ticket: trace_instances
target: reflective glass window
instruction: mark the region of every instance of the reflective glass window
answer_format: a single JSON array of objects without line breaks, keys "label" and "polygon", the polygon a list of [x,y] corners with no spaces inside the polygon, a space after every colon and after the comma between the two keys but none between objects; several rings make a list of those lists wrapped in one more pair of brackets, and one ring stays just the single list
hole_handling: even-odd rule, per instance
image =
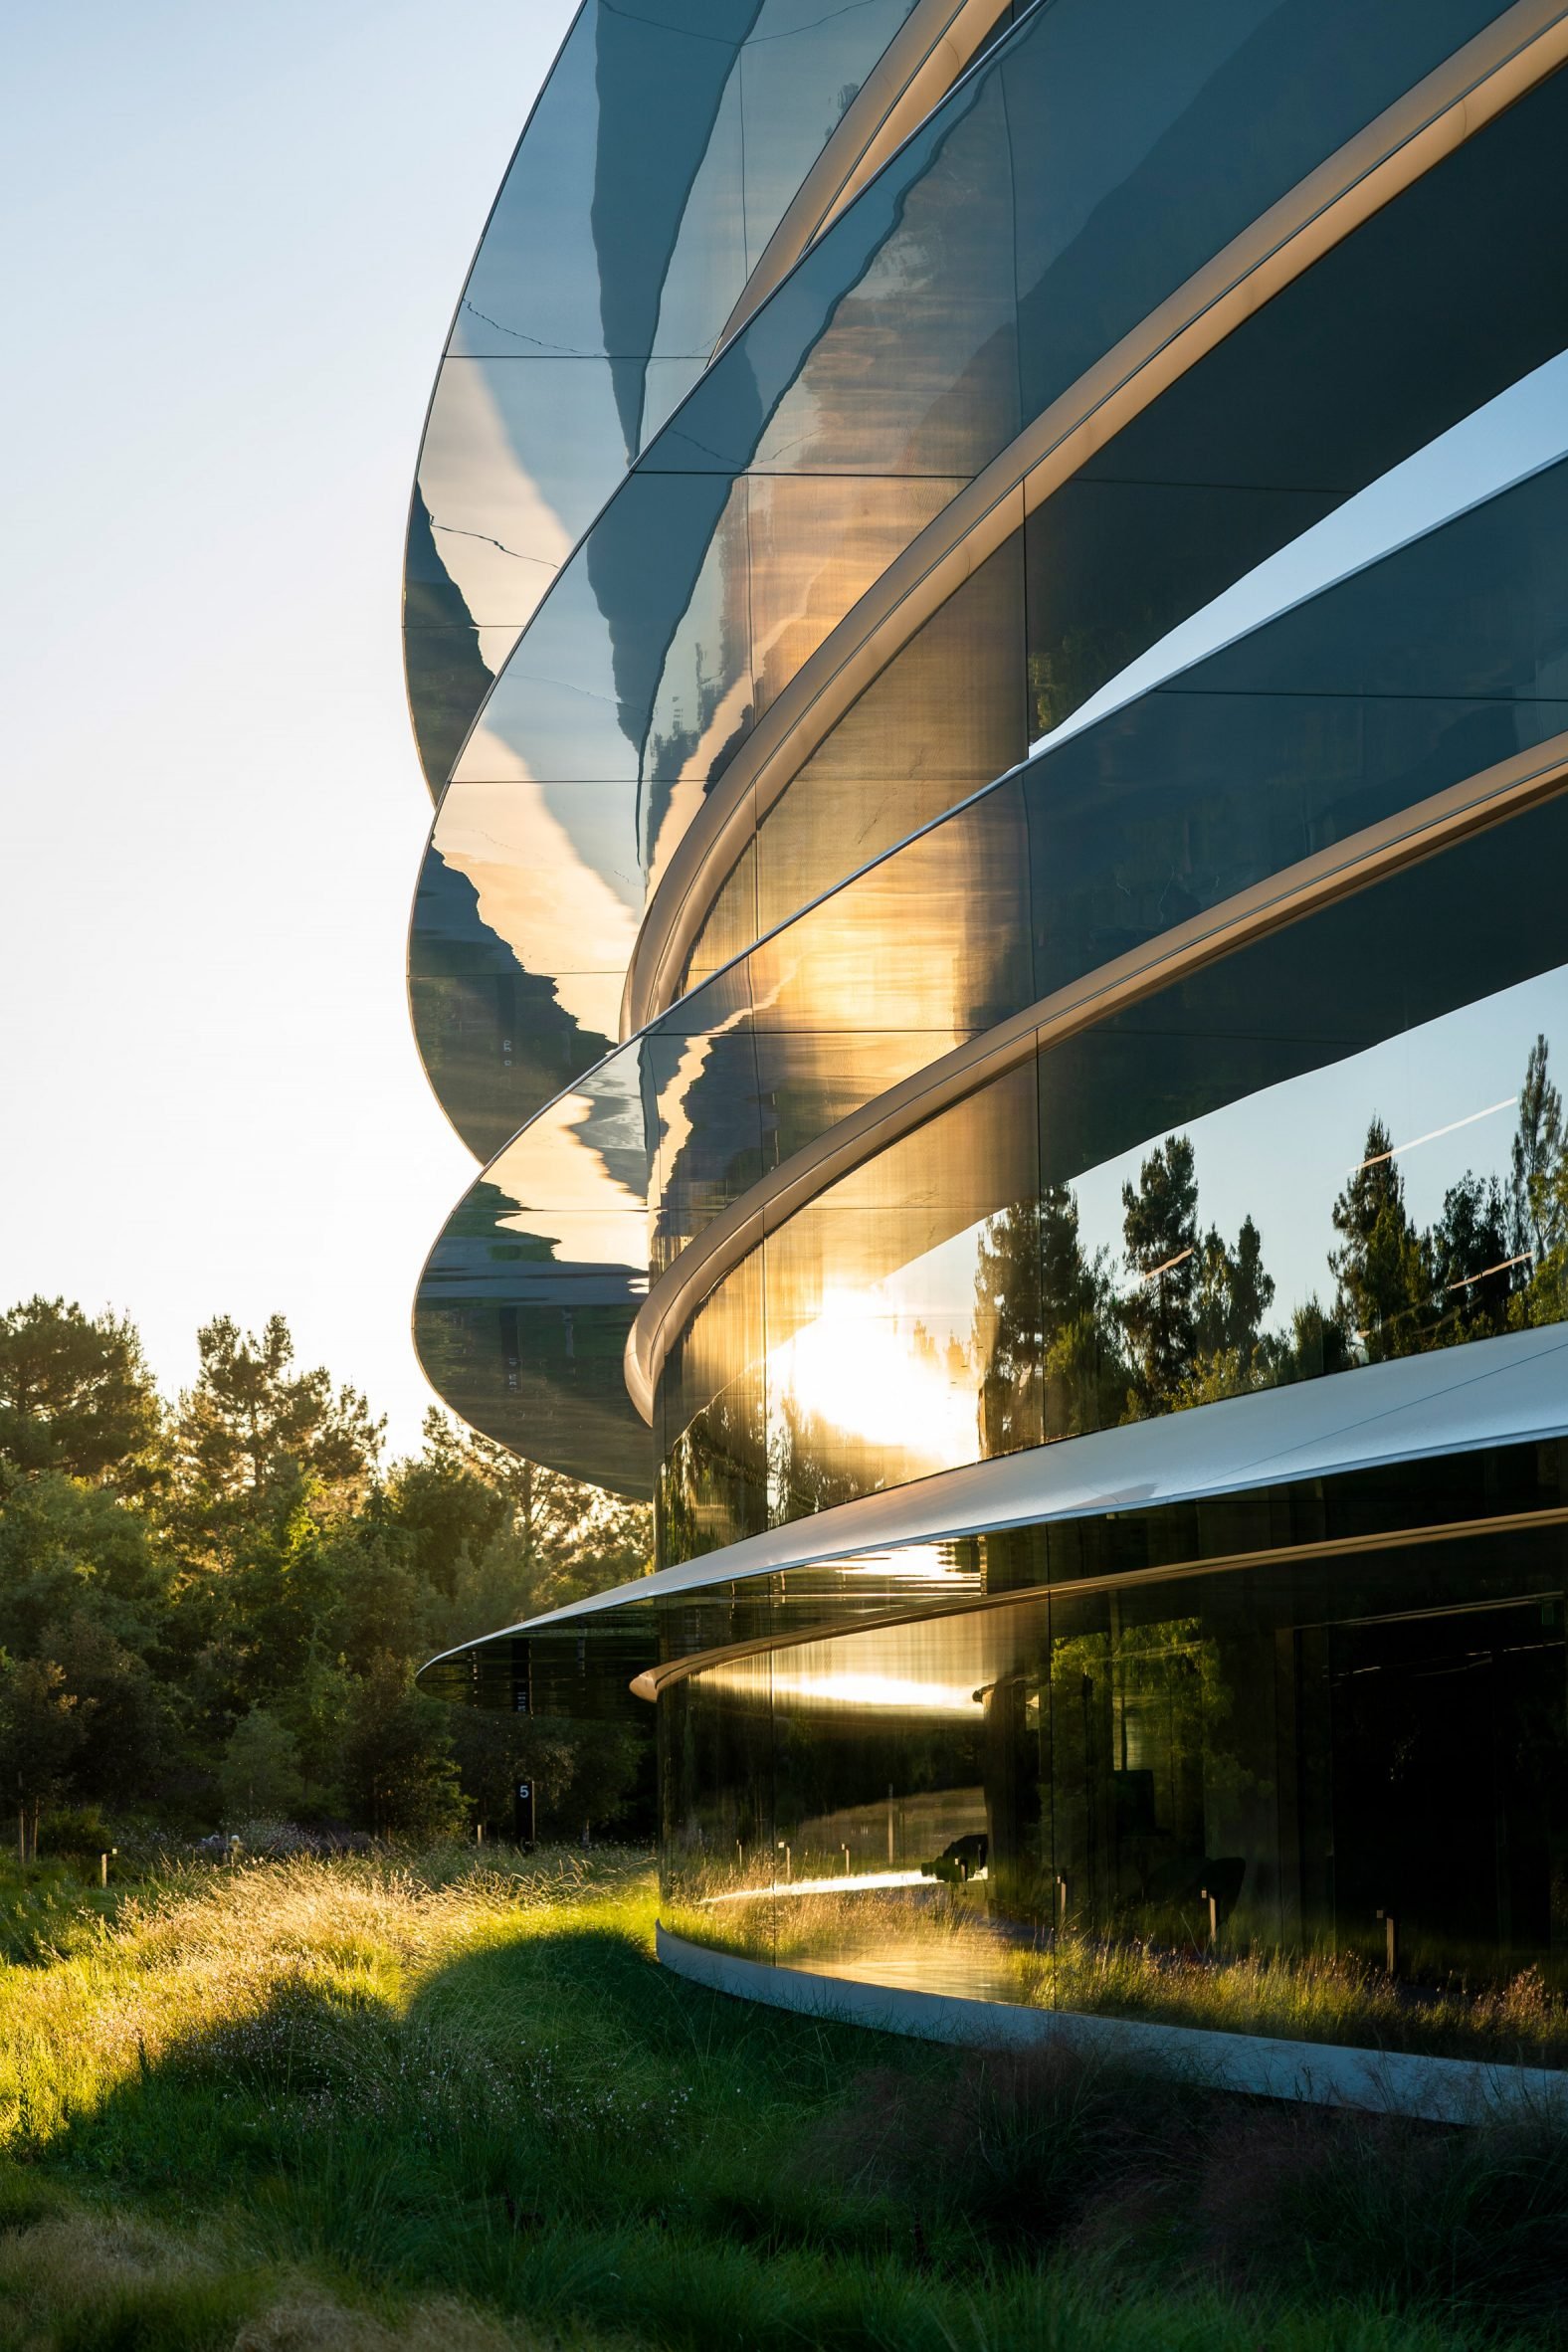
[{"label": "reflective glass window", "polygon": [[1568,843],[1568,800],[1561,797],[1299,921],[1062,1041],[894,1144],[787,1218],[738,1276],[764,1285],[762,1347],[749,1372],[765,1392],[770,1519],[785,1521],[939,1469],[1259,1389],[1561,1319],[1568,1307],[1558,1194],[1568,1203],[1568,1159],[1550,1046],[1568,1033],[1568,967],[1559,966],[1554,888]]},{"label": "reflective glass window", "polygon": [[839,1979],[995,2002],[1316,2043],[1549,2065],[1568,2059],[1568,1963],[1562,1920],[1568,1869],[1568,1748],[1563,1528],[1499,1523],[1472,1532],[1426,1522],[1378,1551],[1266,1541],[1249,1562],[1199,1558],[1189,1573],[1043,1590],[1004,1604],[955,1607],[936,1558],[922,1607],[906,1585],[902,1616],[860,1628],[857,1586],[886,1574],[876,1558],[814,1572],[815,1629],[775,1598],[750,1651],[701,1663],[660,1698],[667,1780],[661,1859],[665,1922],[697,1943]]}]

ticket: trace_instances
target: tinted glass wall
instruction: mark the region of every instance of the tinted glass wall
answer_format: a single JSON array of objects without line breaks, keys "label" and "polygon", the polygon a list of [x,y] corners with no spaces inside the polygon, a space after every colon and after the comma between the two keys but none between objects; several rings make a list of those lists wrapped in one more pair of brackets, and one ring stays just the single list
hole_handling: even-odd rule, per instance
[{"label": "tinted glass wall", "polygon": [[822,1640],[794,1635],[786,1579],[774,1580],[772,1646],[703,1666],[660,1695],[665,1921],[713,1948],[882,1985],[1281,2036],[1560,2064],[1568,2047],[1568,1657],[1564,1648],[1565,1528],[1551,1476],[1552,1526],[1455,1525],[1372,1552],[1318,1540],[1236,1565],[1052,1588],[1003,1604],[970,1605],[857,1630],[828,1618]]},{"label": "tinted glass wall", "polygon": [[[1195,17],[1135,7],[1110,43],[1099,10],[1037,8],[963,82],[749,322],[652,443],[551,590],[488,699],[436,832],[411,956],[421,1047],[464,1134],[485,1154],[607,1046],[645,908],[739,750],[842,620],[1021,428],[1085,371],[1320,159],[1492,20],[1483,6],[1349,12],[1337,31],[1317,10],[1237,5]],[[1455,233],[1397,268],[1407,298],[1395,329],[1363,256],[1322,310],[1281,313],[1255,352],[1245,416],[1278,418],[1276,433],[1220,431],[1242,377],[1162,413],[1159,430],[1091,468],[1059,522],[1036,525],[1026,568],[1024,488],[996,525],[1020,541],[988,582],[989,604],[934,623],[883,697],[883,724],[794,752],[727,810],[756,847],[701,878],[693,918],[722,900],[694,953],[686,941],[639,995],[638,1019],[806,899],[1002,769],[1133,650],[1561,340],[1556,288],[1522,269],[1484,273],[1456,175],[1447,188]],[[1508,170],[1465,178],[1506,209],[1537,167],[1536,141],[1521,128]],[[1312,351],[1322,405],[1302,415],[1301,349]],[[1144,61],[1133,102],[1120,62],[1131,49]],[[914,721],[949,707],[927,741]],[[950,682],[978,663],[956,708]],[[1171,200],[1183,175],[1203,203]],[[1353,314],[1356,336],[1318,331]],[[1451,259],[1441,286],[1426,255]]]},{"label": "tinted glass wall", "polygon": [[910,1477],[1147,1416],[1563,1317],[1568,1307],[1568,1165],[1550,1046],[1568,1036],[1568,991],[1554,882],[1568,848],[1568,800],[1557,798],[1290,925],[1073,1036],[1041,1036],[1014,1068],[817,1195],[721,1280],[669,1352],[660,1383],[662,1556],[674,1560]]},{"label": "tinted glass wall", "polygon": [[1561,203],[1556,160],[1568,131],[1568,77],[1555,75],[1454,152],[1242,323],[1028,512],[1019,530],[905,647],[797,772],[771,773],[751,796],[752,841],[717,890],[689,949],[684,980],[688,987],[832,883],[1022,755],[1006,746],[1044,735],[1166,631],[1367,484],[1562,347],[1568,328],[1564,287],[1530,261],[1536,226]]},{"label": "tinted glass wall", "polygon": [[[1003,1020],[1106,966],[1165,953],[1172,935],[1305,860],[1355,848],[1398,812],[1470,788],[1539,751],[1545,763],[1568,715],[1561,673],[1568,621],[1557,554],[1568,525],[1568,467],[1551,466],[1268,624],[1004,778],[740,957],[567,1090],[497,1156],[450,1224],[424,1275],[418,1313],[420,1347],[447,1395],[491,1434],[520,1444],[526,1423],[614,1484],[647,1487],[646,1442],[615,1369],[648,1283],[752,1186],[874,1097]],[[523,1023],[517,987],[497,973],[491,985]],[[983,573],[946,612],[990,593]],[[540,1049],[544,1023],[503,1042]],[[574,909],[557,908],[563,939]]]}]

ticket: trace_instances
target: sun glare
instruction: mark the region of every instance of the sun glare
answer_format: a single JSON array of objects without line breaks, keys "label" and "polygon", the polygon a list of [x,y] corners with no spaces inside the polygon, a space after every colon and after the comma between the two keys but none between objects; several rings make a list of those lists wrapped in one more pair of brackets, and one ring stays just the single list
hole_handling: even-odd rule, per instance
[{"label": "sun glare", "polygon": [[869,1446],[891,1449],[909,1461],[931,1468],[971,1458],[976,1450],[976,1412],[972,1378],[962,1353],[941,1352],[913,1315],[895,1311],[882,1290],[827,1290],[820,1314],[771,1354],[769,1392],[790,1398],[802,1420],[817,1419]]}]

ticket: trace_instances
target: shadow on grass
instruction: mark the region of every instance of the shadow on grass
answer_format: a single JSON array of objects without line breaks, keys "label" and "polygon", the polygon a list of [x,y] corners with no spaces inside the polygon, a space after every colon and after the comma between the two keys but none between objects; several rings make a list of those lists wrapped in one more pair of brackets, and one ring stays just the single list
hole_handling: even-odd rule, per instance
[{"label": "shadow on grass", "polygon": [[1266,2321],[1271,2351],[1401,2352],[1522,2340],[1568,2346],[1568,2139],[1535,2125],[1452,2133],[1402,2121],[1270,2106],[1147,2077],[1062,2048],[1008,2056],[939,2050],[728,2000],[657,1970],[636,1932],[612,1920],[555,1931],[530,1920],[425,1976],[401,2011],[353,1986],[285,1973],[263,2005],[180,2042],[46,2141],[23,2147],[22,2183],[95,2189],[156,2221],[206,2220],[244,2263],[306,2264],[352,2295],[447,2293],[549,2329],[603,2331],[666,2347],[900,2347],[926,2352],[1022,2345],[1254,2352]]}]

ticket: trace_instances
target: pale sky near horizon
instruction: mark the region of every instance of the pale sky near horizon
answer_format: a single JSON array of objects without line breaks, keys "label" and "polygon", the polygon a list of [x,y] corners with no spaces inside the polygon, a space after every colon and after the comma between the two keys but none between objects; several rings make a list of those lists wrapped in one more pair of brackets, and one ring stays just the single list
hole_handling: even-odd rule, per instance
[{"label": "pale sky near horizon", "polygon": [[[407,723],[397,623],[405,507],[430,385],[473,246],[574,0],[276,0],[244,13],[185,0],[82,1],[14,19],[1,43],[10,99],[0,269],[12,347],[0,394],[12,479],[12,551],[0,592],[8,763],[4,1004],[0,1057],[7,1143],[0,1181],[0,1306],[38,1289],[129,1312],[168,1391],[193,1375],[196,1325],[221,1310],[252,1326],[283,1310],[307,1364],[322,1360],[390,1416],[393,1449],[413,1447],[429,1395],[409,1341],[409,1305],[424,1254],[474,1171],[424,1081],[409,1031],[402,969],[408,908],[430,814]],[[1568,446],[1568,366],[1558,362],[1277,559],[1139,668],[1139,683]]]},{"label": "pale sky near horizon", "polygon": [[406,719],[399,639],[401,539],[431,381],[478,235],[575,0],[273,0],[248,10],[184,0],[81,1],[14,12],[0,41],[9,102],[0,177],[0,273],[10,349],[0,385],[12,522],[0,607],[6,761],[0,1305],[39,1289],[129,1312],[167,1389],[192,1377],[197,1324],[222,1310],[253,1326],[276,1307],[291,1319],[304,1362],[324,1361],[390,1415],[392,1444],[412,1447],[429,1394],[409,1342],[409,1303],[425,1252],[474,1168],[429,1091],[409,1034],[403,974],[407,913],[431,812]]}]

